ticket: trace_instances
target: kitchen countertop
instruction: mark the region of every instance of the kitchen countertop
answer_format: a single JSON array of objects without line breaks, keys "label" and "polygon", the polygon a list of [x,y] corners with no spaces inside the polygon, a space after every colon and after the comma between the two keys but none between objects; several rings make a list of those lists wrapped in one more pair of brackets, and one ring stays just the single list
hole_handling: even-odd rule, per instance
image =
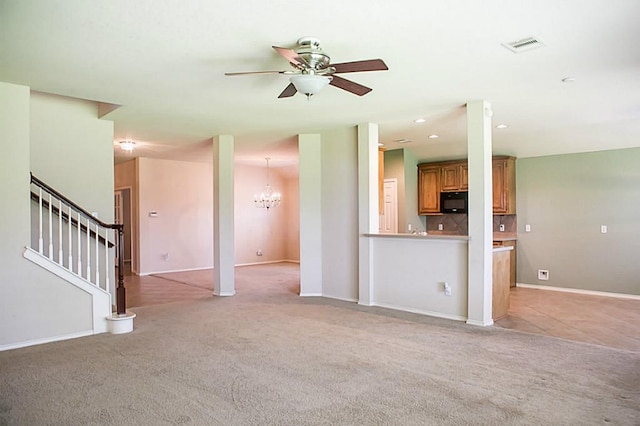
[{"label": "kitchen countertop", "polygon": [[517,236],[515,233],[501,232],[494,232],[493,235],[493,241],[513,241],[517,240]]}]

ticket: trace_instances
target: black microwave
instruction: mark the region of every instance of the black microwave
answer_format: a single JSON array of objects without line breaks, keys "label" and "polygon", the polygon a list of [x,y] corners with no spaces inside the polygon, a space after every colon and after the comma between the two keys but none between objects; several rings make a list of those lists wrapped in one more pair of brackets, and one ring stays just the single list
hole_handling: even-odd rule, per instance
[{"label": "black microwave", "polygon": [[467,213],[468,207],[468,192],[441,192],[440,197],[440,213]]}]

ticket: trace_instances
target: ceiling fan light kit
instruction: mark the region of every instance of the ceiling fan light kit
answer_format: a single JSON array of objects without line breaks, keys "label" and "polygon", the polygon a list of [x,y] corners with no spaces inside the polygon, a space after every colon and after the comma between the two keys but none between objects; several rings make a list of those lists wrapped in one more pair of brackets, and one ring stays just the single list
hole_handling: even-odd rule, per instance
[{"label": "ceiling fan light kit", "polygon": [[313,74],[303,74],[299,75],[291,76],[290,81],[295,87],[297,91],[307,96],[308,99],[311,96],[316,94],[326,87],[330,82],[332,78]]},{"label": "ceiling fan light kit", "polygon": [[372,91],[372,89],[334,74],[345,73],[389,70],[382,59],[374,59],[342,63],[332,64],[329,56],[322,51],[319,40],[312,37],[304,37],[299,39],[295,50],[276,46],[272,46],[274,50],[287,60],[294,70],[283,71],[229,72],[224,75],[231,76],[253,74],[294,74],[290,79],[290,83],[280,94],[277,98],[285,98],[294,96],[298,91],[309,98],[322,90],[329,84],[351,93],[362,96]]}]

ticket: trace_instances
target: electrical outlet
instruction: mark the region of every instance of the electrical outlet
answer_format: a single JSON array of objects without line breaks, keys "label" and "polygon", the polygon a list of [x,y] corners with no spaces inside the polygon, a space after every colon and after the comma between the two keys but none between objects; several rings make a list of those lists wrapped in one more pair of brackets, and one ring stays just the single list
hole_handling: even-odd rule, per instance
[{"label": "electrical outlet", "polygon": [[531,232],[531,226],[530,224],[526,224],[525,227],[525,232]]},{"label": "electrical outlet", "polygon": [[499,230],[500,232],[504,232],[505,230],[505,226],[504,224],[500,224],[499,226]]},{"label": "electrical outlet", "polygon": [[606,233],[608,232],[608,229],[606,225],[602,225],[601,228],[601,233],[605,234]]},{"label": "electrical outlet", "polygon": [[450,285],[446,282],[443,283],[444,288],[444,292],[445,296],[451,296],[451,289]]},{"label": "electrical outlet", "polygon": [[441,231],[443,230],[443,224],[441,223],[439,224],[438,225],[438,230]]},{"label": "electrical outlet", "polygon": [[256,251],[256,255],[259,256],[263,256],[263,253],[261,249],[259,249]]},{"label": "electrical outlet", "polygon": [[549,271],[547,270],[538,270],[538,279],[541,280],[549,280]]},{"label": "electrical outlet", "polygon": [[163,252],[162,257],[164,261],[168,261],[169,259],[169,255],[168,253],[164,253]]}]

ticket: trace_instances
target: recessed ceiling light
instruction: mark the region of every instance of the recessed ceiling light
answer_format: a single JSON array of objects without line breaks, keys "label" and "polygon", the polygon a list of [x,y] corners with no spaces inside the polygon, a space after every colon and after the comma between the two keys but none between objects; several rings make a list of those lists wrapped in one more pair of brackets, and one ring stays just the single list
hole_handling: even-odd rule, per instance
[{"label": "recessed ceiling light", "polygon": [[576,81],[576,78],[574,77],[566,77],[561,80],[561,81],[565,83],[571,83]]},{"label": "recessed ceiling light", "polygon": [[379,142],[378,145],[380,147],[384,146],[384,143]]},{"label": "recessed ceiling light", "polygon": [[422,118],[417,118],[419,119],[415,119],[414,122],[415,123],[419,124],[427,122],[426,121],[426,119]]},{"label": "recessed ceiling light", "polygon": [[435,134],[432,134],[427,137],[430,139],[434,139],[439,138],[439,135]]},{"label": "recessed ceiling light", "polygon": [[496,128],[499,129],[504,129],[508,127],[508,125],[504,124],[500,124],[496,125]]}]

